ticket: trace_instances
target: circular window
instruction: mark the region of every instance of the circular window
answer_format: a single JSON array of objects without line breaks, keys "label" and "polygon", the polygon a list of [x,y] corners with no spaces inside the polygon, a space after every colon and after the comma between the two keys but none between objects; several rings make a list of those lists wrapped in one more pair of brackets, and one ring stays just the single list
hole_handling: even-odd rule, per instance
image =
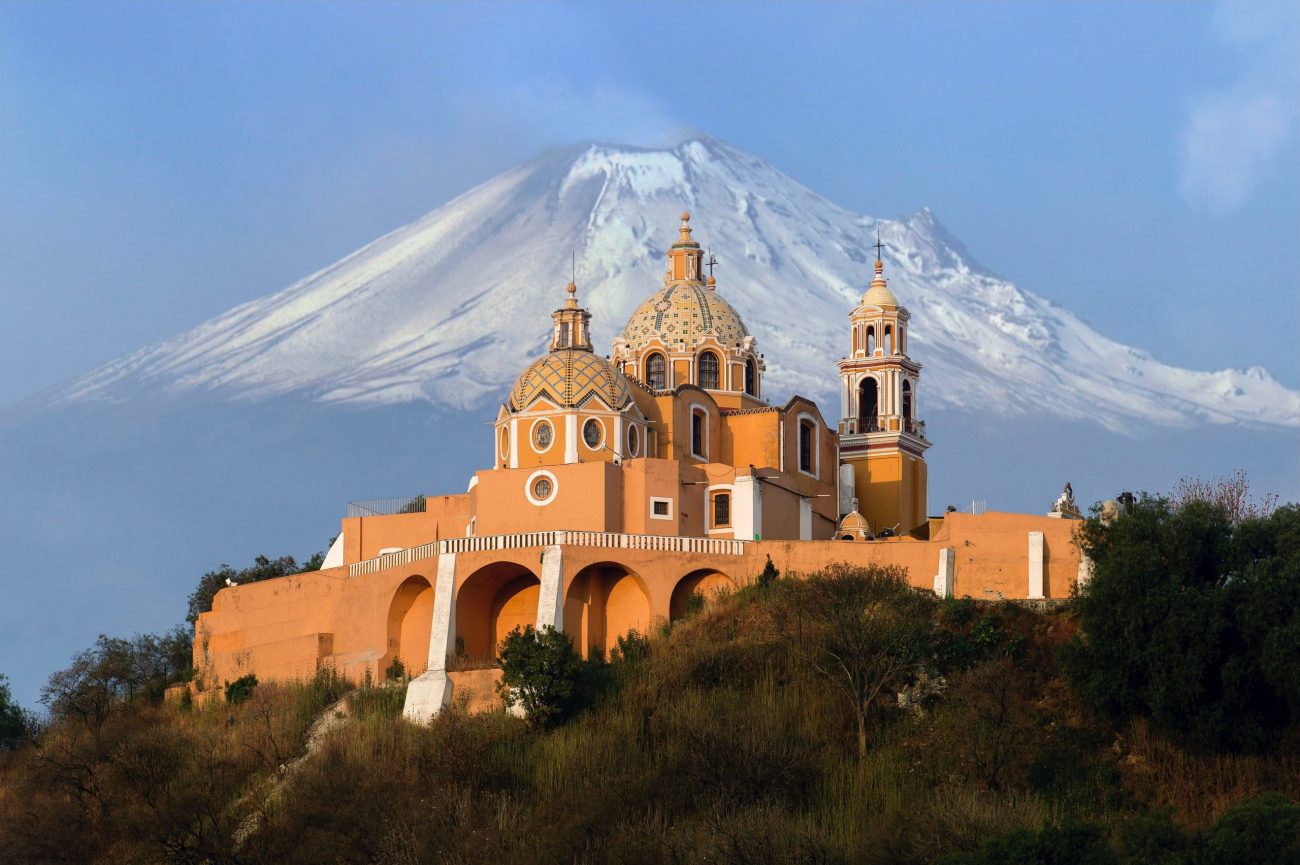
[{"label": "circular window", "polygon": [[583,437],[584,441],[589,448],[594,449],[598,447],[601,443],[603,438],[603,425],[597,420],[593,418],[586,421],[583,427]]},{"label": "circular window", "polygon": [[534,472],[528,477],[524,489],[525,496],[532,505],[539,506],[546,505],[553,501],[558,490],[558,484],[554,474],[545,470],[539,470]]},{"label": "circular window", "polygon": [[549,449],[553,440],[553,430],[551,425],[548,421],[542,420],[534,424],[532,432],[532,436],[535,449],[542,451]]},{"label": "circular window", "polygon": [[638,427],[634,424],[628,427],[627,438],[628,455],[634,457],[638,455],[639,437]]},{"label": "circular window", "polygon": [[503,428],[501,434],[501,442],[500,449],[501,459],[503,463],[508,462],[510,448],[509,447],[510,440],[508,428]]}]

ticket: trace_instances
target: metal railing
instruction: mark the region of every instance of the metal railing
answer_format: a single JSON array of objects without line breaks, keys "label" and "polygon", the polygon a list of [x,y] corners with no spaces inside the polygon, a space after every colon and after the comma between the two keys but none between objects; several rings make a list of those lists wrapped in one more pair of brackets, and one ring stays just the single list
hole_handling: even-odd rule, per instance
[{"label": "metal railing", "polygon": [[736,556],[744,554],[744,540],[649,535],[559,530],[513,534],[445,539],[390,553],[348,565],[348,577],[356,577],[376,573],[391,568],[433,558],[446,553],[460,553],[541,547],[553,545]]},{"label": "metal railing", "polygon": [[418,495],[413,497],[378,499],[367,500],[347,503],[347,517],[363,517],[418,513],[426,513],[426,499],[424,495]]}]

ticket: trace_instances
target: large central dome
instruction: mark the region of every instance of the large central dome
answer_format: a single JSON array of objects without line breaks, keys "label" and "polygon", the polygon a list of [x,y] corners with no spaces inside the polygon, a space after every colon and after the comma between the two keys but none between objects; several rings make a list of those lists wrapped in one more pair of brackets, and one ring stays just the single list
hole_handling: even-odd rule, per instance
[{"label": "large central dome", "polygon": [[733,307],[714,290],[695,283],[674,283],[660,289],[649,297],[633,312],[622,333],[632,351],[640,351],[656,338],[669,346],[683,343],[689,347],[712,333],[723,345],[738,349],[749,333],[743,321]]}]

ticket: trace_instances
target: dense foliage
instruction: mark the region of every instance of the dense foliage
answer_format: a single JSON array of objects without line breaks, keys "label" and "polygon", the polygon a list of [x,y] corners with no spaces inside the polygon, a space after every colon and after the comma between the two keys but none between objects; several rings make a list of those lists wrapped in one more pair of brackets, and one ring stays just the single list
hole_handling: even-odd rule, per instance
[{"label": "dense foliage", "polygon": [[1080,543],[1094,562],[1093,578],[1077,600],[1083,635],[1064,648],[1063,663],[1083,699],[1113,718],[1145,717],[1163,732],[1203,749],[1264,750],[1300,718],[1300,550],[1300,507],[1290,504],[1265,515],[1204,496],[1187,496],[1176,506],[1164,499],[1143,497],[1118,519],[1106,520],[1095,514],[1080,530]]},{"label": "dense foliage", "polygon": [[12,750],[24,742],[29,735],[31,723],[27,712],[13,700],[11,690],[6,676],[0,674],[0,750]]},{"label": "dense foliage", "polygon": [[528,626],[521,629],[517,628],[507,635],[499,648],[502,673],[499,689],[507,705],[521,709],[530,724],[535,727],[549,727],[564,721],[575,707],[585,665],[568,635],[553,628],[544,628],[539,632]]}]

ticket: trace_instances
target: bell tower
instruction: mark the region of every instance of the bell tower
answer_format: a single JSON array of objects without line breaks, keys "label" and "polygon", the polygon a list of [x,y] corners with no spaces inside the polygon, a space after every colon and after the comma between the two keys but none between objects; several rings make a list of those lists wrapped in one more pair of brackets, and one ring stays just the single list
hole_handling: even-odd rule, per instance
[{"label": "bell tower", "polygon": [[841,484],[853,487],[842,492],[841,502],[856,499],[858,509],[878,537],[883,531],[912,532],[927,523],[927,469],[923,453],[930,447],[923,422],[918,419],[918,395],[921,366],[907,355],[909,312],[900,306],[884,277],[878,239],[874,280],[850,315],[850,353],[839,361],[841,406],[840,435]]}]

